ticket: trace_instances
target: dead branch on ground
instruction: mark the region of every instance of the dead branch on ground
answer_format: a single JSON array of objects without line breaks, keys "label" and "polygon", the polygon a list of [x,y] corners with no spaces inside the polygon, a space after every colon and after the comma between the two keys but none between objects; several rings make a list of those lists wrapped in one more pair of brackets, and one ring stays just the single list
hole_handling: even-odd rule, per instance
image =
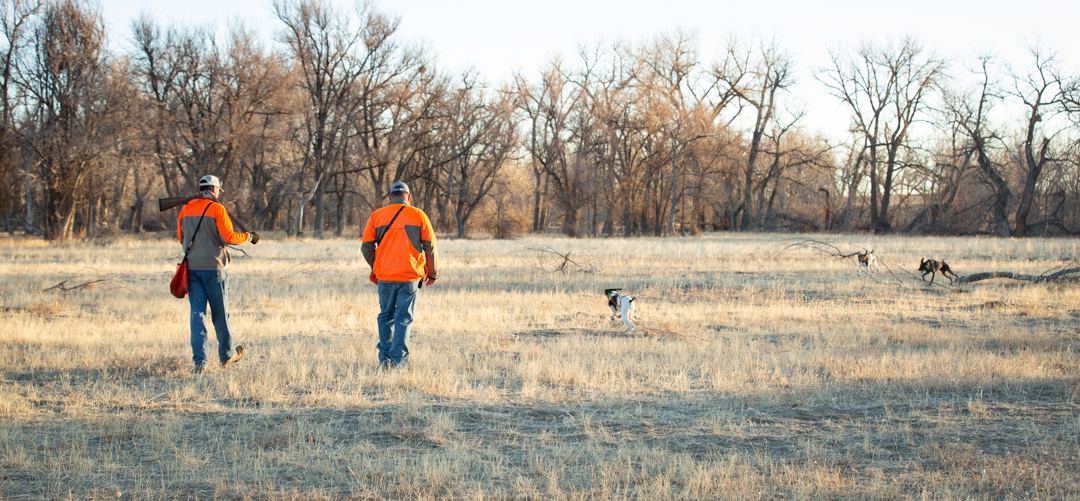
[{"label": "dead branch on ground", "polygon": [[[806,249],[823,253],[841,259],[845,259],[852,258],[873,251],[848,242],[842,244],[858,250],[846,254],[840,247],[831,243],[809,238],[798,238],[796,239],[789,239],[782,242],[778,254],[782,254],[790,251],[801,249]],[[885,272],[899,283],[903,282],[880,256],[877,260],[878,265],[885,268]],[[881,284],[882,282],[868,273],[868,279]],[[911,275],[913,279],[915,275]]]},{"label": "dead branch on ground", "polygon": [[70,279],[66,279],[53,286],[39,291],[42,293],[53,290],[57,290],[63,292],[90,290],[98,284],[108,282],[110,279],[96,279],[81,284],[70,286],[65,285]]},{"label": "dead branch on ground", "polygon": [[1075,274],[1080,274],[1080,268],[1067,268],[1053,273],[1036,275],[1018,273],[1006,271],[998,271],[978,273],[963,276],[957,279],[960,284],[971,283],[996,278],[1006,278],[1021,281],[1028,281],[1033,283],[1056,282],[1071,282],[1080,281],[1080,276],[1069,276]]},{"label": "dead branch on ground", "polygon": [[562,251],[549,247],[534,247],[526,246],[520,251],[530,253],[535,262],[532,266],[549,273],[575,271],[589,274],[599,272],[603,268],[604,257],[602,253],[598,256],[591,256],[585,253],[579,253],[578,257],[574,257],[574,251]]},{"label": "dead branch on ground", "polygon": [[[1035,283],[1056,282],[1080,282],[1080,267],[1067,268],[1063,266],[1038,275],[1017,273],[1009,271],[996,271],[977,273],[958,277],[947,285],[939,281],[932,284],[947,289],[959,289],[955,285],[972,283],[997,278],[1004,278]],[[831,243],[809,238],[787,239],[782,243],[779,254],[798,249],[807,249],[823,253],[841,259],[854,257],[869,250],[849,243],[845,244],[861,250],[851,253],[844,253],[840,247]],[[901,278],[883,260],[879,259],[879,264],[885,268],[887,273],[899,282]],[[901,273],[911,279],[926,282],[925,278],[919,276],[915,273],[902,269]],[[1070,264],[1077,264],[1075,260],[1070,260]]]},{"label": "dead branch on ground", "polygon": [[309,276],[326,270],[333,261],[329,258],[318,258],[297,263],[291,266],[282,273],[279,278],[282,279],[292,278],[300,275]]},{"label": "dead branch on ground", "polygon": [[860,250],[850,253],[845,253],[838,247],[830,243],[814,239],[804,238],[786,240],[782,242],[779,254],[798,249],[807,249],[816,251],[830,255],[841,259],[854,257],[864,253],[869,252],[869,250],[849,243],[845,244]]}]

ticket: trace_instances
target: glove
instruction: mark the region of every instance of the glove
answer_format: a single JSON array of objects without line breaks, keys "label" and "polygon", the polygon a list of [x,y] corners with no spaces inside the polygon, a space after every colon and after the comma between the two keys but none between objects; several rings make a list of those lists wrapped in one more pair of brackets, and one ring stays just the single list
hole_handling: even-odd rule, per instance
[{"label": "glove", "polygon": [[253,231],[249,233],[250,237],[250,241],[253,245],[258,243],[260,239],[260,237],[259,233]]},{"label": "glove", "polygon": [[375,275],[373,271],[369,274],[369,280],[374,284],[378,285],[378,280]]}]

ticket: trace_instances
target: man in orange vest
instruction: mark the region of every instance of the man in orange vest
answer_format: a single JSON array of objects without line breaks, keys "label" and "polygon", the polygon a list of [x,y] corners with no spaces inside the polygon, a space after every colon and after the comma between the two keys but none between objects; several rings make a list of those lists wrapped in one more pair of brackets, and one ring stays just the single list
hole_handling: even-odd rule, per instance
[{"label": "man in orange vest", "polygon": [[225,245],[249,242],[256,244],[259,240],[258,232],[234,233],[232,221],[223,205],[216,200],[222,192],[220,180],[216,176],[206,175],[199,180],[199,189],[203,196],[186,204],[179,215],[178,226],[178,235],[181,245],[188,249],[188,296],[191,309],[190,326],[195,374],[202,374],[207,364],[206,355],[210,345],[207,330],[206,309],[209,302],[212,321],[218,341],[219,362],[222,368],[241,359],[245,353],[245,346],[239,345],[230,328],[229,317],[226,311],[228,274],[227,268],[231,257]]},{"label": "man in orange vest", "polygon": [[362,254],[372,270],[369,279],[378,285],[380,312],[377,318],[379,335],[377,347],[380,366],[384,368],[401,368],[407,365],[409,352],[408,345],[418,290],[423,285],[433,285],[437,278],[437,248],[435,233],[428,217],[421,209],[410,206],[411,194],[405,182],[394,182],[389,195],[389,205],[373,212],[367,222],[362,238]]}]

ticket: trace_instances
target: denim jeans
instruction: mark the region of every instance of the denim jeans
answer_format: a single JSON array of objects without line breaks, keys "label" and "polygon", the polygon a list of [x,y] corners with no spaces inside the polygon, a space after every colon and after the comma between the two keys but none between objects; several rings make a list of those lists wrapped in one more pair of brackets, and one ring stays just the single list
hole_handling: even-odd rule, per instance
[{"label": "denim jeans", "polygon": [[229,360],[235,355],[236,340],[231,332],[229,318],[226,309],[228,286],[228,274],[226,270],[188,270],[189,281],[188,294],[191,311],[190,323],[193,360],[196,366],[205,365],[209,343],[206,310],[209,303],[211,318],[218,341],[219,360],[223,362]]},{"label": "denim jeans", "polygon": [[380,281],[378,285],[379,301],[381,311],[377,318],[379,335],[378,356],[380,365],[388,367],[403,367],[407,364],[409,352],[408,345],[418,290],[418,282],[384,282]]}]

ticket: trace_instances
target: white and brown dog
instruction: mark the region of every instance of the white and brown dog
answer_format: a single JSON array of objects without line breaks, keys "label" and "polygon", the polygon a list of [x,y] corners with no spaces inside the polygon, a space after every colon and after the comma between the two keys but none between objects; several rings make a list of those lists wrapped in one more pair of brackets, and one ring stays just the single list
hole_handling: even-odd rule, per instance
[{"label": "white and brown dog", "polygon": [[861,273],[864,268],[867,270],[867,277],[869,278],[871,273],[870,268],[872,266],[880,272],[880,268],[873,250],[857,254],[858,266],[858,276],[861,276]]},{"label": "white and brown dog", "polygon": [[625,332],[627,334],[631,333],[635,327],[632,321],[633,317],[633,312],[635,308],[634,297],[620,294],[621,289],[606,289],[605,294],[608,299],[608,305],[614,315],[621,315],[622,320],[627,328]]}]

